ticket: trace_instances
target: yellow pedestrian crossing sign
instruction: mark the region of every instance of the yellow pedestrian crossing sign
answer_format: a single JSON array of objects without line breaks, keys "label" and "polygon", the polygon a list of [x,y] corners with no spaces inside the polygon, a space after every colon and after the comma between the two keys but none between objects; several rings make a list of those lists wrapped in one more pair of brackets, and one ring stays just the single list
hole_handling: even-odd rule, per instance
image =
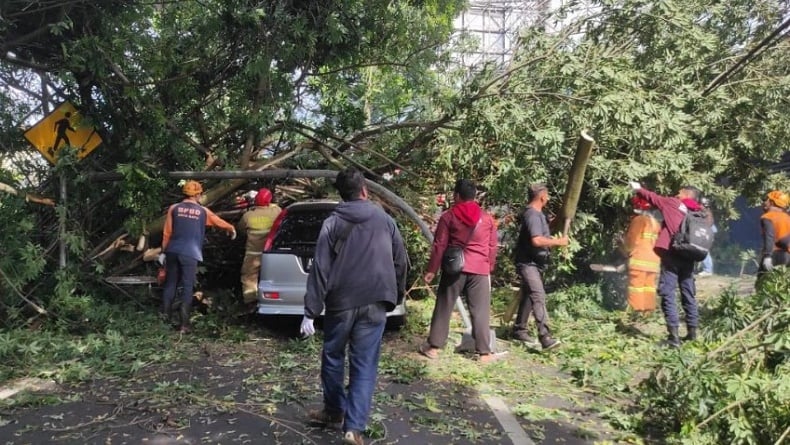
[{"label": "yellow pedestrian crossing sign", "polygon": [[85,157],[102,143],[102,139],[93,125],[83,118],[76,108],[68,101],[59,106],[51,113],[42,119],[24,133],[25,138],[52,164],[56,163],[59,150],[68,145],[77,150],[77,156],[80,160]]}]

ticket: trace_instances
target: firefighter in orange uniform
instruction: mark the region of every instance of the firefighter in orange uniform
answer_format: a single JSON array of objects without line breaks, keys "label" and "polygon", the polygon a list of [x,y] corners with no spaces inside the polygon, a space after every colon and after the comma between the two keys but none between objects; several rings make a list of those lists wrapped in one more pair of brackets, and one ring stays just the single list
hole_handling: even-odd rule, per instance
[{"label": "firefighter in orange uniform", "polygon": [[633,210],[635,214],[632,218],[623,242],[622,250],[628,257],[628,304],[636,312],[649,312],[656,309],[656,282],[660,268],[660,259],[653,249],[660,230],[660,224],[651,212],[652,205],[646,200],[637,195],[632,198]]},{"label": "firefighter in orange uniform", "polygon": [[762,238],[762,254],[758,276],[773,269],[773,267],[783,265],[790,265],[790,214],[787,213],[787,209],[790,204],[790,195],[781,191],[773,191],[768,194],[763,206],[764,212],[760,219]]},{"label": "firefighter in orange uniform", "polygon": [[272,203],[272,192],[266,188],[261,188],[255,197],[254,208],[243,215],[238,225],[239,231],[246,231],[247,238],[245,249],[245,254],[241,270],[241,281],[244,304],[252,311],[257,300],[259,271],[261,262],[261,255],[265,241],[274,222],[281,211],[280,207]]}]

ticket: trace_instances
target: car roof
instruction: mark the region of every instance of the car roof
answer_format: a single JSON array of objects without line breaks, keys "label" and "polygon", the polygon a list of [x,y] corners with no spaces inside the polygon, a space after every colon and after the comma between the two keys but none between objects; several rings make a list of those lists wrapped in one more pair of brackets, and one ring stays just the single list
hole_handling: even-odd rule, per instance
[{"label": "car roof", "polygon": [[331,210],[335,208],[340,202],[336,200],[323,199],[321,200],[314,200],[302,201],[293,203],[286,208],[290,212],[306,211],[315,210]]}]

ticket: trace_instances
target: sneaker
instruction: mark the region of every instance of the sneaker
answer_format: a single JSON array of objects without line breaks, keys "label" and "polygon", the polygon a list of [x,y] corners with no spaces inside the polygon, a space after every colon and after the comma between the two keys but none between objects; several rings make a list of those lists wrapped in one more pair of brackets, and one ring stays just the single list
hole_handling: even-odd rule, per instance
[{"label": "sneaker", "polygon": [[550,337],[546,337],[541,340],[541,345],[543,350],[548,350],[553,349],[560,345],[561,343],[560,339],[555,339]]},{"label": "sneaker", "polygon": [[419,348],[419,353],[424,356],[430,359],[437,359],[439,355],[439,349],[432,346],[426,342],[421,344]]},{"label": "sneaker", "polygon": [[537,340],[529,335],[524,331],[517,331],[512,333],[512,338],[513,340],[521,342],[529,346],[537,347],[541,345]]},{"label": "sneaker", "polygon": [[343,423],[343,415],[330,413],[323,408],[321,409],[316,409],[308,411],[308,416],[311,423],[323,426]]},{"label": "sneaker", "polygon": [[352,430],[344,432],[343,438],[343,443],[350,445],[364,445],[364,441],[363,441],[361,433],[357,431],[350,431]]},{"label": "sneaker", "polygon": [[697,277],[709,277],[713,275],[713,273],[711,272],[706,271],[702,271],[697,274]]}]

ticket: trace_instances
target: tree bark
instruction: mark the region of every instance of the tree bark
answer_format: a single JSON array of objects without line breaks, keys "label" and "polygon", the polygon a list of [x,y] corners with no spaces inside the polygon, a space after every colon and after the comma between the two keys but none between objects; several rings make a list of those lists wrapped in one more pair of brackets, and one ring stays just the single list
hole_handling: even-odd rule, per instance
[{"label": "tree bark", "polygon": [[575,215],[584,181],[585,172],[594,147],[594,139],[585,132],[587,131],[582,131],[578,140],[577,147],[573,163],[569,174],[561,208],[554,222],[555,230],[561,227],[564,235],[568,234],[571,222]]}]

